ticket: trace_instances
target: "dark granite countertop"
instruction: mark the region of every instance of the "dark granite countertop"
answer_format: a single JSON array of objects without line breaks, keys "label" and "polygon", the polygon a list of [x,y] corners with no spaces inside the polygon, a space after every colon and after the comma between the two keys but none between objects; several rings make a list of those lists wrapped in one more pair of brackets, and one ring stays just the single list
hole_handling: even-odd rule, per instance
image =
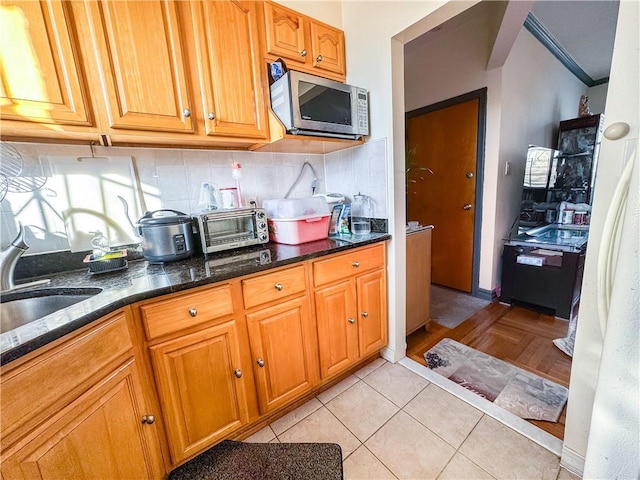
[{"label": "dark granite countertop", "polygon": [[356,237],[329,238],[294,246],[270,242],[262,246],[248,247],[205,257],[197,256],[184,260],[155,265],[143,260],[130,261],[126,270],[101,274],[89,274],[86,269],[47,276],[52,280],[45,288],[102,288],[101,292],[87,299],[0,335],[0,365],[4,365],[100,318],[122,307],[138,301],[250,274],[390,239],[390,235],[385,233],[373,233]]}]

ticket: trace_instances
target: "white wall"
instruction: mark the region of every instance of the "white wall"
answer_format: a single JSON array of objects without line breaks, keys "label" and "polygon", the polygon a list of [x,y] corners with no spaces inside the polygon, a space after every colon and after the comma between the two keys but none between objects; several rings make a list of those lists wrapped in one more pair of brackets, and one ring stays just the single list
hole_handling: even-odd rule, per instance
[{"label": "white wall", "polygon": [[591,112],[595,114],[599,113],[603,113],[605,109],[606,100],[608,91],[609,83],[607,83],[588,88],[587,93],[586,93],[589,98],[589,108]]}]

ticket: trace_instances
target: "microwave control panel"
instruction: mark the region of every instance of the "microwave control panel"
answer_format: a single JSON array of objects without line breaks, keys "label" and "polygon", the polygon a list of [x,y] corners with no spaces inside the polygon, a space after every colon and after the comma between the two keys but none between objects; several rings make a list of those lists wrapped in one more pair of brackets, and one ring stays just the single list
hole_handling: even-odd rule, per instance
[{"label": "microwave control panel", "polygon": [[364,135],[369,135],[368,112],[368,94],[367,90],[358,88],[357,91],[357,95],[358,129],[358,133]]}]

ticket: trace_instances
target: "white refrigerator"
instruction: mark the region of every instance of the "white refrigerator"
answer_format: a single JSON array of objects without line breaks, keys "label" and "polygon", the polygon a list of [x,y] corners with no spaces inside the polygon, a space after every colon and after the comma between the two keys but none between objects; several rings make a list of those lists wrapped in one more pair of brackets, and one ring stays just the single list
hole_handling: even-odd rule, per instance
[{"label": "white refrigerator", "polygon": [[572,365],[563,452],[561,464],[582,475],[586,479],[640,479],[640,314],[640,160],[638,152],[640,113],[640,22],[639,17],[640,3],[636,0],[621,0],[609,87],[604,115],[605,136],[600,152],[580,307]]}]

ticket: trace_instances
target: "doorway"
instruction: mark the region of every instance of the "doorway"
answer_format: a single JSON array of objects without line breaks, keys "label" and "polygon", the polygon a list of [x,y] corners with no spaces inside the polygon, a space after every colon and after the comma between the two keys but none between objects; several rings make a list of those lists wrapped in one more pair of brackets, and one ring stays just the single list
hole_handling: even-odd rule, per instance
[{"label": "doorway", "polygon": [[486,109],[486,87],[436,104],[411,111],[406,114],[407,178],[407,220],[416,220],[425,225],[434,224],[432,247],[432,283],[476,295],[478,291],[480,228],[481,221]]}]

